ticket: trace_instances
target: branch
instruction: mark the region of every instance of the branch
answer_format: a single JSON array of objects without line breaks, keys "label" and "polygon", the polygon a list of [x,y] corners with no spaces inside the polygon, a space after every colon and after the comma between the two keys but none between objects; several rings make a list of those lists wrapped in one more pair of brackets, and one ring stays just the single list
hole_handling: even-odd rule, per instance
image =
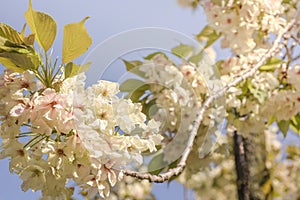
[{"label": "branch", "polygon": [[193,128],[188,139],[187,145],[185,149],[179,162],[175,168],[170,169],[166,172],[156,175],[129,170],[124,170],[120,171],[125,175],[134,177],[140,179],[146,179],[152,182],[156,182],[160,183],[169,180],[171,177],[179,175],[185,168],[187,159],[189,155],[192,150],[195,138],[200,125],[203,119],[205,111],[209,108],[210,104],[216,99],[222,97],[228,90],[228,89],[237,85],[244,80],[250,77],[255,75],[256,71],[266,62],[268,58],[275,56],[283,47],[282,43],[280,42],[284,35],[288,34],[288,32],[292,29],[295,24],[295,19],[292,19],[287,25],[278,35],[274,42],[272,47],[268,50],[266,54],[261,57],[260,60],[242,75],[226,86],[215,94],[208,97],[204,103],[197,116],[193,123]]},{"label": "branch", "polygon": [[297,44],[300,44],[300,40],[294,35],[292,35],[290,36],[294,39]]},{"label": "branch", "polygon": [[296,56],[290,61],[293,62],[294,62],[300,59],[300,54]]}]

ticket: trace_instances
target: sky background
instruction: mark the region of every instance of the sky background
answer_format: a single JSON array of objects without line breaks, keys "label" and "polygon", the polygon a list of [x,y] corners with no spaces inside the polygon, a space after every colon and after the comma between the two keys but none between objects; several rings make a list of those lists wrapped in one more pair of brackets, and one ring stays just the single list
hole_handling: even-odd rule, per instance
[{"label": "sky background", "polygon": [[[57,35],[53,47],[55,56],[60,56],[62,47],[62,31],[65,24],[74,22],[78,22],[87,16],[92,16],[85,24],[88,31],[93,40],[93,43],[88,52],[76,61],[81,62],[96,46],[112,36],[122,32],[137,28],[150,27],[157,27],[170,29],[178,31],[191,37],[199,32],[205,26],[205,17],[200,9],[194,11],[188,8],[183,8],[178,5],[175,0],[117,0],[60,0],[53,0],[49,1],[39,0],[32,0],[34,10],[42,11],[49,14],[56,20],[58,27]],[[8,159],[4,160],[0,160],[0,200],[16,200],[20,199],[25,200],[31,200],[38,199],[39,194],[29,191],[25,193],[21,191],[20,185],[22,183],[18,176],[10,174],[8,168]],[[8,1],[3,1],[0,10],[0,22],[7,23],[20,32],[25,22],[24,13],[28,7],[28,0],[10,0]],[[154,192],[158,200],[165,199],[181,200],[184,196],[184,189],[176,183],[172,183],[168,186],[165,184],[154,184]]]}]

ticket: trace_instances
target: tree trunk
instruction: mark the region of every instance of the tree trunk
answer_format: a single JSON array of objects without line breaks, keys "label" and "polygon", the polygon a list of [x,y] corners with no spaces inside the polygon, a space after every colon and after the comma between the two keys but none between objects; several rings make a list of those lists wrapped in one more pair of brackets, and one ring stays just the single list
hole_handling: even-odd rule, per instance
[{"label": "tree trunk", "polygon": [[245,145],[244,138],[235,131],[234,134],[234,152],[236,168],[237,176],[237,184],[238,196],[239,200],[250,200],[249,178],[249,167],[245,152]]},{"label": "tree trunk", "polygon": [[263,133],[259,134],[254,134],[252,133],[246,138],[234,131],[234,152],[236,168],[237,178],[237,184],[238,196],[239,200],[263,200],[267,198],[265,193],[263,193],[262,188],[265,183],[269,178],[269,172],[266,167],[266,157],[265,140],[265,136]]}]

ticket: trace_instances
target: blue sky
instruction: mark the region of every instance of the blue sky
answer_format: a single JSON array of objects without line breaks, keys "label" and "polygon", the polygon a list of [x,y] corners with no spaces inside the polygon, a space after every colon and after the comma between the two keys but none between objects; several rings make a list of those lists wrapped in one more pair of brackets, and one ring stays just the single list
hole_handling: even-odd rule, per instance
[{"label": "blue sky", "polygon": [[[62,34],[63,26],[68,23],[74,22],[78,22],[86,16],[92,16],[86,23],[87,29],[93,40],[93,44],[90,49],[89,52],[100,43],[113,35],[136,28],[151,27],[157,27],[166,28],[181,32],[191,37],[199,32],[205,24],[205,18],[201,10],[194,11],[190,9],[179,7],[175,0],[153,0],[149,1],[143,0],[97,0],[65,0],[61,1],[57,0],[46,1],[38,0],[33,0],[33,9],[45,12],[49,14],[57,21],[58,29],[56,40],[53,47],[55,56],[61,56]],[[8,169],[8,159],[0,161],[0,200],[20,199],[27,200],[38,199],[38,194],[30,192],[23,193],[20,188],[21,182],[17,175],[10,175]],[[25,22],[24,13],[28,7],[28,0],[10,0],[1,3],[0,12],[0,22],[8,24],[20,31]],[[172,183],[171,186],[155,184],[154,190],[158,200],[163,199],[168,199],[179,200],[183,199],[183,188],[177,184]],[[81,62],[88,53],[79,58],[76,62]]]}]

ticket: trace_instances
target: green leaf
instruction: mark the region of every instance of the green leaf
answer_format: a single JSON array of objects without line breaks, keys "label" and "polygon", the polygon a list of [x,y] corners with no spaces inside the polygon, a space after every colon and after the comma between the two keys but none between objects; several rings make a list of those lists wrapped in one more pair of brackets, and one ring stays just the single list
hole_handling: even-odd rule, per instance
[{"label": "green leaf", "polygon": [[35,37],[35,35],[33,34],[29,34],[28,36],[24,36],[23,41],[24,39],[24,43],[28,45],[34,45]]},{"label": "green leaf", "polygon": [[119,88],[121,92],[127,92],[129,93],[126,97],[131,99],[134,102],[139,102],[141,97],[144,95],[146,90],[149,90],[150,86],[142,81],[135,79],[129,79],[125,81],[120,85],[120,88]]},{"label": "green leaf", "polygon": [[212,0],[210,1],[214,4],[213,5],[223,6],[221,5],[225,3],[226,6],[228,2],[228,0],[225,1],[225,2],[218,0]]},{"label": "green leaf", "polygon": [[27,35],[29,36],[25,36],[26,23],[25,23],[20,34],[20,36],[26,45],[32,45],[30,46],[34,45],[35,35],[36,34],[32,34],[34,33]]},{"label": "green leaf", "polygon": [[27,69],[33,70],[37,69],[40,63],[40,59],[36,52],[35,51],[31,46],[27,46],[24,44],[18,44],[11,41],[1,36],[0,37],[0,56],[1,60],[0,62],[6,67],[12,69],[17,72],[22,72],[25,70],[29,70]]},{"label": "green leaf", "polygon": [[0,37],[0,47],[3,48],[11,48],[9,47],[18,48],[26,48],[26,46],[19,44],[13,42],[1,36]]},{"label": "green leaf", "polygon": [[197,35],[196,36],[197,40],[201,42],[204,40],[206,40],[206,45],[203,47],[206,48],[212,45],[215,41],[221,37],[221,33],[217,33],[211,26],[208,25],[204,27],[201,32]]},{"label": "green leaf", "polygon": [[300,114],[295,115],[297,116],[293,116],[290,122],[291,127],[293,131],[299,135],[300,135]]},{"label": "green leaf", "polygon": [[136,60],[131,61],[121,60],[125,63],[127,71],[130,71],[137,67],[138,67],[144,63],[140,62],[142,61]]},{"label": "green leaf", "polygon": [[200,51],[198,54],[194,55],[189,58],[189,61],[195,64],[198,64],[203,58],[203,51]]},{"label": "green leaf", "polygon": [[257,43],[263,43],[264,42],[264,38],[268,35],[267,34],[264,30],[258,30],[256,33],[256,35],[254,39],[254,42]]},{"label": "green leaf", "polygon": [[165,164],[163,160],[164,154],[162,153],[159,154],[153,157],[151,161],[150,161],[148,166],[148,170],[151,174],[155,174],[156,175],[160,173],[164,168]]},{"label": "green leaf", "polygon": [[5,23],[0,23],[0,36],[7,39],[8,40],[14,43],[21,44],[23,43],[23,41],[19,33],[14,29],[8,25],[4,24]]},{"label": "green leaf", "polygon": [[10,42],[5,38],[0,36],[0,46],[6,46],[7,44],[8,43],[14,44],[11,42]]},{"label": "green leaf", "polygon": [[182,44],[179,45],[171,49],[172,53],[177,56],[181,58],[186,58],[191,55],[194,50],[194,47],[188,45]]},{"label": "green leaf", "polygon": [[290,121],[286,120],[282,120],[278,122],[277,123],[277,124],[280,130],[284,135],[285,137],[289,129]]},{"label": "green leaf", "polygon": [[9,59],[8,58],[0,57],[0,63],[7,68],[10,69],[14,70],[16,72],[21,73],[25,71],[24,69],[20,68],[16,65]]},{"label": "green leaf", "polygon": [[212,45],[216,40],[220,38],[221,34],[213,34],[215,35],[211,35],[208,39],[208,41],[207,41],[205,46],[203,47],[206,48]]},{"label": "green leaf", "polygon": [[[158,105],[157,107],[156,99],[152,99],[152,100],[146,103],[143,104],[142,112],[146,115],[148,119],[149,119],[156,114],[159,109]],[[146,98],[145,101],[146,102]]]},{"label": "green leaf", "polygon": [[129,98],[134,102],[139,102],[140,98],[144,95],[146,90],[149,90],[150,86],[142,81],[141,80],[133,79],[129,79],[127,80],[121,84],[119,88],[121,92],[126,92],[130,93],[125,97]]},{"label": "green leaf", "polygon": [[268,117],[267,126],[269,126],[274,122],[276,121],[276,117],[274,116],[269,118]]},{"label": "green leaf", "polygon": [[262,65],[259,69],[261,71],[274,71],[279,64],[283,63],[283,60],[280,59],[275,57],[271,57],[273,58],[268,59],[265,64],[266,65]]},{"label": "green leaf", "polygon": [[16,44],[12,43],[11,43],[8,41],[6,41],[4,45],[1,45],[1,39],[0,42],[0,52],[8,52],[8,53],[12,52],[24,54],[29,54],[35,51],[33,49],[26,46]]},{"label": "green leaf", "polygon": [[215,33],[215,29],[214,29],[210,26],[208,25],[204,27],[201,32],[197,35],[196,34],[196,39],[197,37],[198,41],[203,41],[201,40],[205,39],[211,35]]},{"label": "green leaf", "polygon": [[65,78],[73,77],[74,76],[82,72],[84,72],[88,70],[90,66],[91,63],[90,62],[86,64],[82,65],[77,65],[72,62],[70,62],[65,66],[64,71],[65,69]]},{"label": "green leaf", "polygon": [[145,92],[141,90],[134,90],[133,92],[129,93],[126,97],[126,98],[130,98],[132,101],[133,102],[135,103],[140,102],[141,97],[145,94]]},{"label": "green leaf", "polygon": [[294,145],[292,144],[286,147],[286,153],[288,154],[286,158],[290,160],[295,160],[299,159],[300,153],[300,149],[298,145]]},{"label": "green leaf", "polygon": [[224,63],[224,60],[220,60],[216,62],[215,65],[219,71],[222,71],[223,69],[223,67],[222,67]]},{"label": "green leaf", "polygon": [[47,14],[33,10],[31,0],[29,0],[29,7],[25,14],[25,17],[28,24],[33,34],[35,34],[35,37],[39,45],[46,51],[51,47],[53,43],[56,36],[57,27],[55,21],[52,17]]},{"label": "green leaf", "polygon": [[[34,54],[26,53],[23,54],[15,52],[2,52],[1,54],[0,52],[0,57],[3,58],[1,63],[5,66],[12,69],[16,70],[15,66],[19,68],[17,71],[22,71],[30,69],[30,70],[34,70],[38,68],[40,61],[38,56]],[[9,59],[10,61],[10,62],[6,60]],[[12,63],[15,65],[14,67],[12,64]]]},{"label": "green leaf", "polygon": [[134,79],[129,79],[125,81],[120,85],[120,88],[119,88],[121,92],[133,92],[133,91],[138,89],[139,90],[145,91],[145,90],[149,89],[149,85],[144,82],[140,80]]},{"label": "green leaf", "polygon": [[290,4],[291,0],[283,0],[282,3],[289,4]]},{"label": "green leaf", "polygon": [[199,4],[200,4],[200,0],[195,0],[197,1],[193,1],[192,4],[192,8],[195,9],[196,9]]},{"label": "green leaf", "polygon": [[248,88],[250,92],[259,102],[260,103],[262,104],[266,99],[268,95],[267,94],[264,90],[262,90],[255,88],[252,84],[250,80],[247,80],[245,84],[246,84],[247,88],[242,87],[242,89],[243,93],[240,96],[242,97],[247,94],[248,90],[246,89]]},{"label": "green leaf", "polygon": [[84,25],[85,21],[90,18],[89,17],[85,17],[84,19],[77,23],[75,23],[67,24],[64,28],[63,32],[64,32],[63,42],[62,55],[62,61],[64,64],[70,62],[81,55],[86,52],[92,43],[92,40],[87,31]]},{"label": "green leaf", "polygon": [[122,60],[124,63],[126,67],[126,70],[139,76],[143,78],[145,78],[145,73],[139,69],[139,65],[140,67],[143,63],[140,61],[136,60],[130,61]]},{"label": "green leaf", "polygon": [[246,94],[247,96],[248,91],[249,93],[249,89],[251,86],[251,82],[248,78],[248,80],[242,82],[238,85],[239,87],[240,89],[241,87],[242,92],[243,93],[239,95],[240,99],[243,99]]},{"label": "green leaf", "polygon": [[248,87],[250,91],[253,95],[259,102],[260,103],[262,104],[266,99],[268,95],[267,94],[265,91],[254,88],[251,86],[249,87]]},{"label": "green leaf", "polygon": [[165,53],[161,52],[154,52],[154,53],[147,55],[149,56],[144,57],[145,60],[150,60],[157,55],[159,55],[160,54],[161,56],[162,54],[165,59],[169,59],[167,55]]}]

